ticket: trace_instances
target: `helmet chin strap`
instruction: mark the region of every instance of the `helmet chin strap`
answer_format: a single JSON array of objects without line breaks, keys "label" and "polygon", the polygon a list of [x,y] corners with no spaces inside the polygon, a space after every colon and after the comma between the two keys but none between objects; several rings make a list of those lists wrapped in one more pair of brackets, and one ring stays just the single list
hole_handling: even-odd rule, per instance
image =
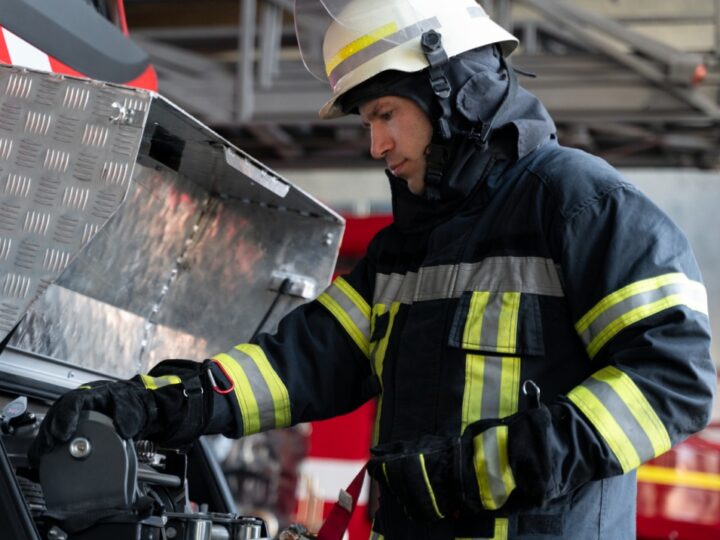
[{"label": "helmet chin strap", "polygon": [[[432,139],[426,150],[425,197],[429,200],[442,200],[442,178],[450,152],[450,141],[454,135],[450,122],[452,111],[450,100],[452,93],[452,87],[446,73],[449,58],[442,44],[442,36],[433,29],[422,34],[421,46],[429,65],[428,71],[431,87],[442,112],[437,120]],[[461,132],[474,141],[482,151],[487,149],[490,136],[498,118],[504,115],[517,94],[517,79],[514,71],[508,64],[504,56],[500,53],[500,62],[508,78],[508,87],[502,101],[491,118],[481,125],[479,132],[474,129],[469,132]]]},{"label": "helmet chin strap", "polygon": [[451,107],[449,99],[452,93],[452,88],[445,72],[445,68],[449,61],[447,54],[442,45],[442,38],[440,34],[432,29],[422,34],[421,41],[421,46],[429,65],[428,69],[431,87],[441,110],[441,114],[437,121],[437,126],[434,131],[432,139],[426,151],[425,197],[429,200],[442,200],[441,184],[443,172],[449,153],[448,142],[453,135],[450,127]]}]

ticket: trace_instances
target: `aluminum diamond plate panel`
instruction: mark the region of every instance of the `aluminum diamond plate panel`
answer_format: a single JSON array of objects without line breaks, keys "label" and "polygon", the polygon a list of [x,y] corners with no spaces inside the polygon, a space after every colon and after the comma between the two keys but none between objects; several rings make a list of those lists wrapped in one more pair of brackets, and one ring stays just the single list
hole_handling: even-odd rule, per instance
[{"label": "aluminum diamond plate panel", "polygon": [[[7,346],[13,361],[0,362],[0,371],[23,372],[14,362],[41,357],[62,366],[77,366],[86,371],[125,378],[171,356],[201,359],[248,339],[262,322],[265,332],[274,328],[283,314],[320,293],[330,281],[344,225],[341,217],[159,95],[97,82],[0,67],[0,199],[0,311],[3,317],[2,337],[14,329]],[[287,278],[291,284],[280,296],[278,290]]]},{"label": "aluminum diamond plate panel", "polygon": [[[63,272],[83,246],[91,240],[119,207],[127,194],[150,100],[149,93],[61,77],[10,68],[0,68],[0,339],[4,339],[15,326],[30,304]],[[118,112],[123,108],[135,110],[132,125],[124,123]]]}]

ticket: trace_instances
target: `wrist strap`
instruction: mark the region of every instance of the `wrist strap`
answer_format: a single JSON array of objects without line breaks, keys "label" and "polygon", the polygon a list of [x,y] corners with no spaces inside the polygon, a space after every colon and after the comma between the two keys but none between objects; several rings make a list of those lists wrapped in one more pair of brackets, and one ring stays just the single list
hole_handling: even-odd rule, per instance
[{"label": "wrist strap", "polygon": [[204,392],[200,374],[190,378],[183,380],[182,384],[183,388],[183,395],[186,400],[186,414],[178,429],[166,443],[171,445],[174,444],[186,444],[195,441],[203,432],[207,420],[205,410]]}]

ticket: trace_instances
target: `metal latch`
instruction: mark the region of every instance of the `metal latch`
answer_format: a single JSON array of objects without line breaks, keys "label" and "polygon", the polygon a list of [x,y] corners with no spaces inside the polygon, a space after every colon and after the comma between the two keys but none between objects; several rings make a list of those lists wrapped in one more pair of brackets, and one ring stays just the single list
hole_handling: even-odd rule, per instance
[{"label": "metal latch", "polygon": [[[315,280],[307,276],[280,271],[274,271],[271,275],[269,290],[278,291],[282,289],[284,293],[290,295],[306,299],[313,299],[317,294],[317,284]],[[287,279],[288,283],[283,287]]]}]

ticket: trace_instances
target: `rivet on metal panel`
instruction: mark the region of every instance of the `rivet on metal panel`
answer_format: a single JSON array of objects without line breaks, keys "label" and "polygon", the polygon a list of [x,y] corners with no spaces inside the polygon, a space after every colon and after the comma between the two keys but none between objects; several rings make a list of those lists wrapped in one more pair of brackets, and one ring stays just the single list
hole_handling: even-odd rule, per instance
[{"label": "rivet on metal panel", "polygon": [[331,233],[326,233],[323,240],[323,244],[326,246],[331,246],[333,242],[335,236]]},{"label": "rivet on metal panel", "polygon": [[[111,123],[122,125],[135,125],[136,120],[136,110],[125,106],[125,105],[118,102],[113,102],[111,105],[112,113],[109,119]],[[138,117],[143,115],[137,115]]]}]

